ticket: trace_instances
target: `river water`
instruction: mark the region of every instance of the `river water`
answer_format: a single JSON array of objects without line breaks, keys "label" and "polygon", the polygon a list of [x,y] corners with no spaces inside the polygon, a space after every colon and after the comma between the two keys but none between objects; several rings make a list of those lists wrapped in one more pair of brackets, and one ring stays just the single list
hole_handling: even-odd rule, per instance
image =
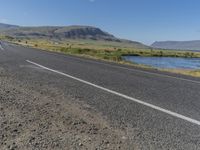
[{"label": "river water", "polygon": [[141,64],[151,66],[156,68],[173,69],[200,69],[200,58],[188,58],[170,57],[151,57],[133,56],[124,56],[123,58],[124,60],[139,64]]}]

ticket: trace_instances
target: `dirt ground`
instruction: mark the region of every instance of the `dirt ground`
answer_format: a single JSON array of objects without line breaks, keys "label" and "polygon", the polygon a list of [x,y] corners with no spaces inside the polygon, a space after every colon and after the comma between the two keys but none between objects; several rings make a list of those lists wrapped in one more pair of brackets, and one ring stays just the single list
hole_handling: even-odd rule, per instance
[{"label": "dirt ground", "polygon": [[67,97],[55,89],[51,88],[45,91],[44,86],[42,91],[36,90],[31,85],[22,83],[18,81],[1,67],[0,68],[0,149],[3,150],[38,150],[43,149],[68,150],[79,149],[98,150],[111,149],[115,150],[120,149],[131,149],[127,143],[126,133],[122,130],[112,127],[111,124],[91,107],[71,97]]}]

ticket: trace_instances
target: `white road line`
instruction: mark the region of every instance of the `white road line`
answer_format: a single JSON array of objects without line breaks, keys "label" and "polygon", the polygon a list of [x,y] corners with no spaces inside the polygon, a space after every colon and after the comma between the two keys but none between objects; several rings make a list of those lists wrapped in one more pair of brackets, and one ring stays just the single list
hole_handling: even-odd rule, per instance
[{"label": "white road line", "polygon": [[4,49],[0,43],[0,49],[3,50],[4,50]]},{"label": "white road line", "polygon": [[132,68],[129,68],[121,66],[117,66],[106,63],[97,62],[92,60],[84,60],[80,58],[73,57],[69,57],[72,58],[77,59],[83,61],[91,62],[102,65],[109,66],[114,68],[118,68],[126,70],[138,72],[146,74],[159,76],[161,77],[165,77],[169,78],[176,79],[189,82],[200,84],[200,81],[190,80],[192,79],[187,79],[179,77],[171,76],[169,75],[156,73],[145,71]]},{"label": "white road line", "polygon": [[167,114],[180,119],[184,120],[193,124],[199,125],[200,127],[200,121],[193,119],[177,113],[160,107],[154,105],[140,100],[134,98],[120,93],[103,87],[92,83],[81,79],[64,73],[53,69],[51,69],[42,65],[36,63],[29,60],[26,60],[27,62],[31,64],[39,67],[46,70],[59,74],[72,79],[80,82],[91,86],[102,90],[107,92],[118,96],[132,101],[145,106],[149,107],[153,109]]}]

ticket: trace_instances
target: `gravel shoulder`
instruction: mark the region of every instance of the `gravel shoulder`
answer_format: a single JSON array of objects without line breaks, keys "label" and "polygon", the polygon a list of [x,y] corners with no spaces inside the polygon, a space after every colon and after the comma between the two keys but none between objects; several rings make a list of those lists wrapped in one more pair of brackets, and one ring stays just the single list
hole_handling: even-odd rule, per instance
[{"label": "gravel shoulder", "polygon": [[[129,149],[130,144],[126,138],[127,129],[122,130],[114,127],[104,117],[89,106],[71,97],[67,97],[61,92],[56,89],[50,87],[47,89],[41,85],[31,85],[26,82],[21,82],[18,80],[8,71],[1,67],[0,68],[0,150],[12,149],[10,150],[18,149],[22,150],[41,149],[114,149]],[[40,86],[42,90],[34,90]],[[136,145],[133,146],[137,149]]]}]

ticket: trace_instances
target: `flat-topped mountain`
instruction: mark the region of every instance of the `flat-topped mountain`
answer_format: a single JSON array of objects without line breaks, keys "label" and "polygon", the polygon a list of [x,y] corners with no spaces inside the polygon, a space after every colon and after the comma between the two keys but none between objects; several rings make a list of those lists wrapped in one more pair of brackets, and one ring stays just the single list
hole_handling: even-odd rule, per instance
[{"label": "flat-topped mountain", "polygon": [[2,30],[0,30],[0,32],[1,34],[11,36],[15,38],[26,38],[30,39],[34,38],[51,39],[61,40],[72,39],[85,39],[101,41],[105,41],[110,42],[108,41],[114,42],[131,44],[133,45],[133,47],[141,48],[145,48],[149,47],[141,43],[133,41],[121,39],[116,37],[113,35],[98,28],[90,26],[80,26],[76,25],[72,26],[50,26],[32,27],[28,27],[12,26],[12,24],[10,28],[6,27]]},{"label": "flat-topped mountain", "polygon": [[47,38],[66,39],[80,39],[78,38],[87,39],[92,39],[97,40],[99,39],[104,40],[117,41],[117,37],[116,39],[114,36],[107,33],[103,31],[98,28],[86,26],[77,26],[59,27],[53,27],[48,26],[44,27],[21,27],[4,31],[4,33],[15,37],[28,38]]},{"label": "flat-topped mountain", "polygon": [[200,52],[200,40],[197,40],[193,41],[162,41],[153,43],[151,46],[154,48],[170,49],[183,50],[199,50]]}]

